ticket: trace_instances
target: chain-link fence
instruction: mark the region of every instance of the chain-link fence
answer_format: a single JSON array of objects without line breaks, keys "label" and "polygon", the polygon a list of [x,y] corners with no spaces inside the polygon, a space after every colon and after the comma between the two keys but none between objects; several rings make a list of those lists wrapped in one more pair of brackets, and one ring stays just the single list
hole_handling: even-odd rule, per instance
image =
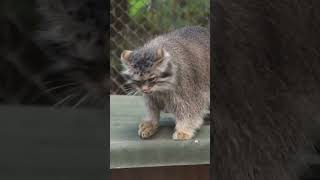
[{"label": "chain-link fence", "polygon": [[120,56],[121,52],[126,49],[132,50],[144,44],[143,43],[159,34],[171,31],[177,28],[190,25],[195,25],[208,26],[210,9],[210,4],[209,0],[111,0],[111,24],[110,49],[111,77],[111,88],[110,90],[111,94],[126,94],[125,88],[123,84],[124,82],[119,73],[121,71]]}]

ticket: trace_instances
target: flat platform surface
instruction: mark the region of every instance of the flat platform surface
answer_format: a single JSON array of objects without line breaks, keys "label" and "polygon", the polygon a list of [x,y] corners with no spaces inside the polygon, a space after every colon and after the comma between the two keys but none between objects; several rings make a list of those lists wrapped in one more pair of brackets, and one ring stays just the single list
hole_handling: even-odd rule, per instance
[{"label": "flat platform surface", "polygon": [[168,114],[161,114],[160,129],[151,139],[143,140],[138,136],[138,126],[144,115],[145,109],[143,101],[143,97],[137,96],[110,96],[110,167],[113,169],[122,168],[145,167],[171,166],[188,165],[194,165],[209,164],[210,160],[210,127],[207,125],[203,126],[194,139],[185,141],[175,141],[171,138],[174,131],[174,119],[172,115]]},{"label": "flat platform surface", "polygon": [[20,180],[30,176],[33,179],[77,180],[94,179],[96,180],[105,179],[106,162],[107,157],[105,146],[107,141],[106,136],[107,114],[106,110],[80,109],[76,110],[68,109],[53,109],[41,107],[18,107],[0,106],[0,140],[1,144],[0,153],[0,179]]}]

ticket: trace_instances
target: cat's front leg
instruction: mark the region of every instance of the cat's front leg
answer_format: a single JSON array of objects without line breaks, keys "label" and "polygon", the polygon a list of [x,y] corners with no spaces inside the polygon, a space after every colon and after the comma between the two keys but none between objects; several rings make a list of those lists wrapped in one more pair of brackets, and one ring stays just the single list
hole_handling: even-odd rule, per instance
[{"label": "cat's front leg", "polygon": [[156,133],[158,129],[159,125],[160,111],[156,103],[156,102],[151,99],[145,97],[146,113],[146,115],[140,124],[139,127],[138,133],[141,138],[145,139],[150,137]]},{"label": "cat's front leg", "polygon": [[176,122],[175,131],[172,137],[175,140],[188,140],[193,138],[197,130],[202,126],[203,122],[203,118],[202,114],[199,114],[181,113],[176,115]]}]

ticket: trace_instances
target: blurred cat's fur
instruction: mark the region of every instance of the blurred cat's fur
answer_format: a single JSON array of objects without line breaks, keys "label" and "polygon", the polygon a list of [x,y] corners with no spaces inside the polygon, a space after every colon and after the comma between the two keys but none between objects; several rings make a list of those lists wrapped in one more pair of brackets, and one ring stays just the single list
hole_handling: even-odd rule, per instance
[{"label": "blurred cat's fur", "polygon": [[138,134],[143,138],[147,138],[153,135],[157,131],[159,124],[160,111],[170,112],[174,114],[176,118],[176,123],[175,132],[172,139],[179,140],[191,139],[194,136],[196,131],[201,127],[206,110],[208,110],[210,101],[210,50],[209,52],[210,36],[209,31],[205,28],[192,26],[179,29],[170,33],[158,36],[145,44],[144,46],[133,51],[125,50],[121,55],[121,59],[125,67],[123,74],[133,88],[143,93],[146,105],[147,113],[140,125]]},{"label": "blurred cat's fur", "polygon": [[102,0],[87,0],[83,1],[69,0],[64,1],[60,0],[38,0],[27,2],[34,5],[23,11],[28,11],[33,15],[35,26],[33,29],[26,29],[22,17],[17,15],[20,10],[13,9],[8,13],[1,16],[1,30],[0,37],[6,40],[1,42],[0,52],[1,58],[0,64],[2,80],[0,86],[0,102],[8,104],[41,104],[61,106],[65,105],[77,107],[80,106],[97,106],[101,107],[107,104],[105,100],[108,94],[107,73],[106,43],[108,19],[106,16],[107,11],[106,2]]},{"label": "blurred cat's fur", "polygon": [[[303,175],[307,176],[313,161],[318,161],[318,167],[320,160],[315,147],[319,141],[320,89],[320,2],[313,0],[308,1],[280,0],[275,1],[265,0],[244,0],[240,1],[228,0],[213,0],[212,9],[213,42],[212,48],[214,57],[213,70],[213,92],[214,100],[213,104],[212,143],[213,152],[212,157],[213,169],[212,178],[220,180],[297,180]],[[318,171],[313,170],[313,176],[320,178]]]}]

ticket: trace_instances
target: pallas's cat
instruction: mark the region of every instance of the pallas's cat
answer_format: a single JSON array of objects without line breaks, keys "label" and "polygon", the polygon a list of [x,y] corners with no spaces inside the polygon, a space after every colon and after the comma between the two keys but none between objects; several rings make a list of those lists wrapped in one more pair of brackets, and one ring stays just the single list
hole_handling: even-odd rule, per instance
[{"label": "pallas's cat", "polygon": [[146,115],[140,124],[138,133],[141,138],[148,138],[157,132],[159,125],[160,111],[174,113],[176,120],[175,132],[173,134],[173,139],[178,140],[183,140],[192,139],[203,123],[203,118],[209,107],[210,101],[210,45],[210,37],[209,30],[205,28],[196,26],[189,27],[185,27],[157,37],[146,43],[144,46],[132,51],[128,50],[124,50],[121,55],[121,60],[125,68],[122,74],[126,79],[128,84],[136,90],[142,93],[146,104]]}]

